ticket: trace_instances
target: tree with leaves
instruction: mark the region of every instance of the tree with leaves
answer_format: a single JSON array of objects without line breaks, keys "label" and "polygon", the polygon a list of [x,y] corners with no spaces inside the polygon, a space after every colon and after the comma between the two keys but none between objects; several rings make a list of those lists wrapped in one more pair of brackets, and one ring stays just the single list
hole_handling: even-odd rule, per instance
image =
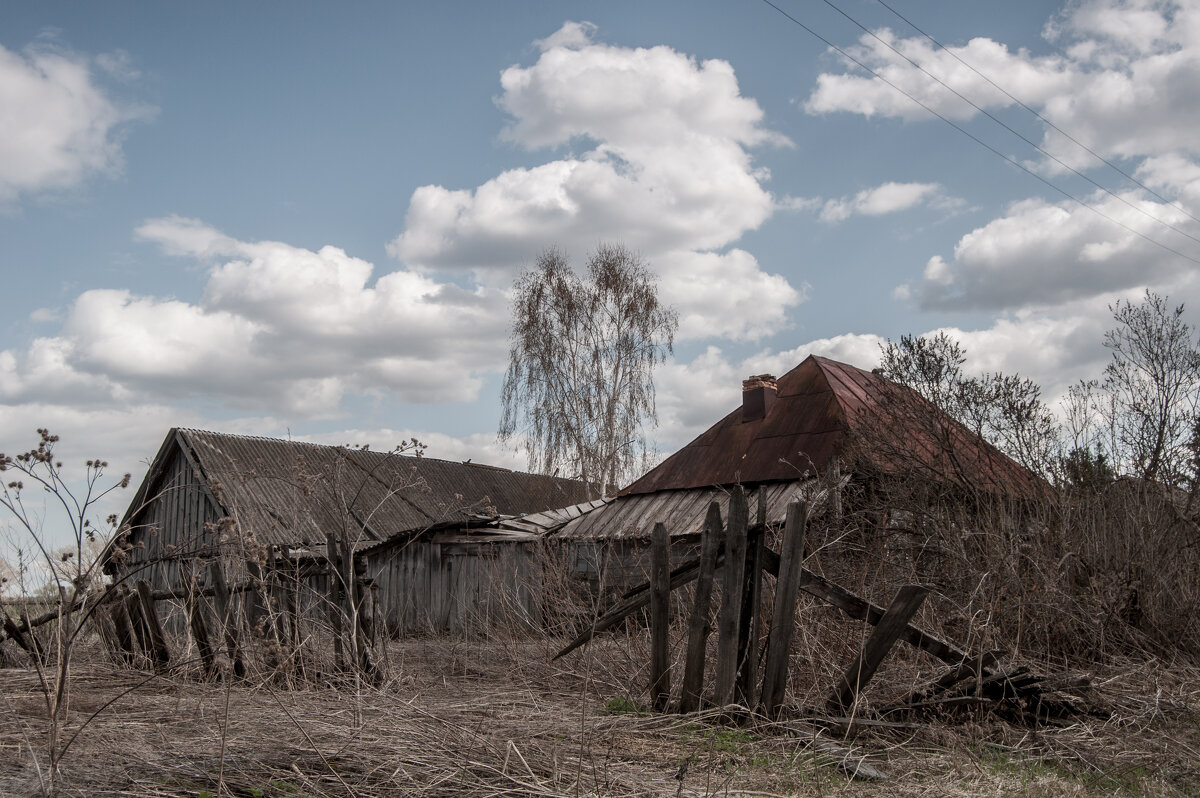
[{"label": "tree with leaves", "polygon": [[656,420],[653,371],[672,351],[678,315],[659,301],[656,282],[644,261],[621,245],[601,245],[588,259],[586,274],[581,277],[571,268],[564,253],[550,248],[539,256],[534,268],[524,273],[515,284],[509,366],[503,383],[500,440],[507,442],[519,437],[528,455],[531,470],[580,478],[595,496],[625,480],[648,452],[644,426]]}]

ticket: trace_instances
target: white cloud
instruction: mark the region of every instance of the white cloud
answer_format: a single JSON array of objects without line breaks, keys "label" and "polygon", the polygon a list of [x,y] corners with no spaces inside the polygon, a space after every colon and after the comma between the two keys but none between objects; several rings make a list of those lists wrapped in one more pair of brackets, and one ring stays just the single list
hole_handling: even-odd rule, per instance
[{"label": "white cloud", "polygon": [[680,314],[678,337],[682,340],[717,337],[738,340],[753,340],[771,335],[789,326],[786,310],[807,300],[807,283],[795,289],[782,275],[764,273],[753,255],[741,249],[733,249],[724,254],[686,251],[668,252],[656,259],[655,265],[664,276],[659,284],[663,299],[678,309]]},{"label": "white cloud", "polygon": [[[1071,4],[1048,24],[1044,35],[1066,49],[1066,55],[1037,56],[985,38],[974,38],[965,45],[939,49],[922,37],[903,38],[884,28],[876,35],[980,107],[991,110],[1012,106],[1015,102],[980,76],[980,72],[1092,149],[1109,158],[1163,155],[1175,152],[1199,153],[1200,145],[1193,133],[1200,122],[1200,7],[1191,2],[1164,0],[1090,0]],[[804,106],[809,113],[847,112],[929,120],[929,114],[894,89],[873,78],[844,72],[822,74]],[[961,120],[974,117],[980,112],[875,39],[865,34],[848,52],[942,115]],[[1042,147],[1076,168],[1097,167],[1096,159],[1048,127]]]},{"label": "white cloud", "polygon": [[[962,120],[976,116],[978,110],[911,64],[909,59],[982,108],[1004,107],[1012,102],[984,78],[961,62],[965,62],[986,76],[1002,76],[1001,86],[1027,103],[1038,105],[1074,87],[1080,78],[1070,62],[1058,56],[1033,58],[1026,50],[1010,51],[1005,45],[986,38],[973,38],[965,45],[940,50],[923,37],[901,38],[887,28],[874,31],[878,39],[865,33],[856,46],[845,48],[852,56],[926,106],[947,117]],[[850,112],[868,116],[893,116],[915,120],[931,119],[929,113],[895,88],[871,76],[845,73],[823,73],[803,107],[811,114]]]},{"label": "white cloud", "polygon": [[864,190],[851,197],[829,200],[823,204],[819,218],[826,223],[837,223],[856,215],[878,216],[908,210],[923,203],[932,204],[940,199],[943,208],[949,200],[942,197],[940,184],[911,182],[907,183],[887,182],[876,187]]},{"label": "white cloud", "polygon": [[[541,250],[556,245],[578,260],[601,241],[617,241],[640,253],[668,285],[697,279],[690,269],[721,259],[735,264],[760,315],[777,323],[801,295],[780,276],[761,273],[752,257],[736,252],[714,254],[761,224],[775,211],[775,200],[763,186],[767,173],[754,167],[747,148],[768,144],[787,145],[787,140],[762,126],[763,112],[754,100],[742,96],[732,66],[721,60],[698,61],[669,47],[627,48],[593,43],[594,25],[568,22],[559,32],[539,42],[542,52],[533,66],[513,66],[503,71],[497,105],[511,117],[501,137],[527,149],[571,147],[573,154],[535,166],[509,169],[470,191],[427,184],[412,194],[403,231],[389,246],[389,252],[420,270],[473,269],[485,281],[511,280],[511,269],[530,264]],[[686,318],[705,312],[709,298],[700,291],[676,291],[680,314]],[[755,319],[736,319],[715,333],[756,336],[762,325]],[[681,334],[690,335],[700,328],[689,324]]]},{"label": "white cloud", "polygon": [[[23,195],[72,187],[93,174],[112,174],[122,165],[121,141],[124,124],[148,115],[147,108],[124,106],[116,101],[95,81],[88,58],[45,47],[32,46],[19,53],[0,46],[0,203],[8,203]],[[106,72],[120,71],[128,79],[132,74],[127,60],[114,55],[97,61]]]},{"label": "white cloud", "polygon": [[239,242],[195,220],[173,217],[149,221],[137,229],[139,238],[158,243],[167,252],[196,258],[210,267],[206,291],[200,302],[136,295],[126,290],[91,289],[75,299],[57,336],[37,339],[25,352],[0,352],[1,401],[31,401],[72,394],[78,406],[102,406],[137,396],[142,401],[170,401],[198,397],[240,408],[268,408],[300,419],[336,415],[346,394],[392,393],[409,402],[470,400],[477,394],[483,375],[503,365],[507,304],[499,293],[480,288],[470,291],[404,270],[382,275],[371,285],[372,265],[331,246],[312,251],[279,242]]},{"label": "white cloud", "polygon": [[1194,235],[1200,235],[1200,226],[1190,220],[1183,210],[1130,193],[1119,199],[1099,194],[1088,201],[1106,216],[1119,221],[1126,229],[1084,207],[1071,202],[1051,203],[1036,198],[1013,204],[1005,215],[964,235],[956,245],[951,261],[934,255],[927,264],[921,281],[899,288],[898,298],[912,297],[925,309],[976,308],[997,310],[1052,305],[1134,287],[1165,284],[1196,269],[1196,264],[1151,242],[1160,241],[1182,253],[1200,253],[1197,243],[1154,223],[1154,216]]},{"label": "white cloud", "polygon": [[567,21],[559,30],[545,39],[535,40],[534,44],[543,52],[556,48],[579,49],[590,44],[598,27],[592,23]]}]

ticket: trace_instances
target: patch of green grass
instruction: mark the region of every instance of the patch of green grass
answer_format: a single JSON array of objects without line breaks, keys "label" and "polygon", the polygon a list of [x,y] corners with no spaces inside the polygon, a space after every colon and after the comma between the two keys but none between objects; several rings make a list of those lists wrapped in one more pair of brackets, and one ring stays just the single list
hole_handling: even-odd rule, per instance
[{"label": "patch of green grass", "polygon": [[690,733],[689,737],[700,746],[715,752],[734,754],[742,754],[747,747],[753,744],[753,738],[746,730],[735,727],[700,727],[699,729]]}]

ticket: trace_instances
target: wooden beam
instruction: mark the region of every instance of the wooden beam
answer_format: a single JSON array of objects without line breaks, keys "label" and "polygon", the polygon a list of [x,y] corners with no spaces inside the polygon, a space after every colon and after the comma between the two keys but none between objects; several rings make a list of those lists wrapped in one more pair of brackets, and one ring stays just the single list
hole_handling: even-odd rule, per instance
[{"label": "wooden beam", "polygon": [[241,678],[247,673],[238,638],[236,618],[233,612],[231,595],[224,577],[223,569],[219,559],[215,559],[210,562],[210,577],[213,584],[215,610],[221,623],[228,654],[236,677]]},{"label": "wooden beam", "polygon": [[136,592],[126,589],[122,593],[124,604],[129,616],[131,625],[139,651],[147,658],[152,657],[152,649],[144,613],[140,598]]},{"label": "wooden beam", "polygon": [[650,692],[652,705],[657,712],[665,711],[670,700],[670,670],[669,653],[670,593],[669,581],[670,568],[669,537],[665,525],[660,522],[655,524],[652,536],[651,555],[650,628],[651,645],[650,658]]},{"label": "wooden beam", "polygon": [[736,700],[744,706],[753,707],[756,701],[760,632],[761,585],[762,581],[761,561],[766,529],[765,516],[765,491],[760,490],[756,522],[750,528],[748,534],[743,587],[741,618],[739,628],[738,659],[738,671],[736,687]]},{"label": "wooden beam", "polygon": [[782,550],[777,567],[777,579],[771,627],[769,634],[761,702],[762,712],[770,718],[776,717],[785,697],[789,666],[791,640],[795,621],[796,602],[802,579],[805,537],[807,524],[807,504],[793,501],[787,509]]},{"label": "wooden beam", "polygon": [[845,711],[852,707],[858,696],[874,675],[886,655],[903,632],[911,618],[920,607],[929,591],[928,587],[917,585],[907,585],[902,587],[858,655],[843,676],[828,703],[829,709]]},{"label": "wooden beam", "polygon": [[[848,590],[804,568],[801,573],[800,589],[836,607],[852,619],[863,620],[873,625],[878,624],[884,615],[885,610]],[[630,614],[647,606],[649,602],[648,583],[629,591],[628,596],[600,615],[594,623],[578,635],[552,658],[558,659],[590,641],[595,635],[616,625]],[[970,655],[964,650],[908,624],[900,638],[949,665],[956,666],[969,659]],[[699,569],[699,558],[694,558],[673,569],[670,589],[675,589],[696,580]],[[778,576],[781,555],[764,546],[762,567],[765,572]],[[723,554],[719,549],[717,562],[720,566]]]},{"label": "wooden beam", "polygon": [[132,665],[136,656],[136,644],[132,624],[124,601],[120,599],[119,594],[114,594],[115,599],[108,602],[110,606],[110,614],[114,625],[119,654],[127,665]]},{"label": "wooden beam", "polygon": [[137,584],[137,594],[140,601],[148,635],[150,645],[149,652],[156,670],[164,670],[170,663],[170,653],[163,630],[149,583],[145,580],[139,580]]},{"label": "wooden beam", "polygon": [[748,511],[746,493],[739,484],[731,493],[729,504],[729,517],[726,530],[725,543],[726,554],[722,581],[722,602],[719,619],[719,635],[717,645],[717,660],[714,693],[714,704],[721,706],[734,703],[738,661],[738,641],[741,618],[745,562],[748,528]]},{"label": "wooden beam", "polygon": [[711,629],[709,618],[714,572],[723,527],[719,503],[715,501],[710,503],[701,536],[701,544],[692,612],[689,625],[689,633],[683,684],[681,692],[680,713],[687,713],[697,711],[702,693],[707,641]]},{"label": "wooden beam", "polygon": [[30,633],[27,639],[25,632],[21,630],[8,614],[4,613],[3,627],[8,638],[15,640],[18,645],[32,656],[39,656],[41,652],[39,648],[35,637]]}]

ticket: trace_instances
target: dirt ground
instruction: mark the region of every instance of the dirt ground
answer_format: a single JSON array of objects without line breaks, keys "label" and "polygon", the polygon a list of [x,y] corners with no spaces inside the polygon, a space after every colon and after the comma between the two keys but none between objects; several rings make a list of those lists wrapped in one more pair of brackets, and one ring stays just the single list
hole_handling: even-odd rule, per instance
[{"label": "dirt ground", "polygon": [[[1088,702],[1104,711],[1054,727],[1014,726],[984,712],[921,720],[899,728],[868,727],[852,739],[829,738],[887,775],[886,782],[849,777],[805,722],[731,724],[716,715],[657,715],[641,711],[645,680],[623,640],[603,641],[554,663],[549,660],[558,641],[459,642],[428,638],[391,644],[387,680],[380,688],[351,683],[288,689],[272,681],[200,682],[192,673],[158,676],[108,665],[98,650],[80,652],[63,739],[74,737],[61,761],[58,794],[74,796],[386,796],[429,795],[512,796],[589,795],[877,795],[1200,796],[1200,682],[1194,669],[1155,662],[1113,663],[1093,672]],[[44,705],[32,670],[0,669],[0,795],[42,795],[48,780]]]}]

